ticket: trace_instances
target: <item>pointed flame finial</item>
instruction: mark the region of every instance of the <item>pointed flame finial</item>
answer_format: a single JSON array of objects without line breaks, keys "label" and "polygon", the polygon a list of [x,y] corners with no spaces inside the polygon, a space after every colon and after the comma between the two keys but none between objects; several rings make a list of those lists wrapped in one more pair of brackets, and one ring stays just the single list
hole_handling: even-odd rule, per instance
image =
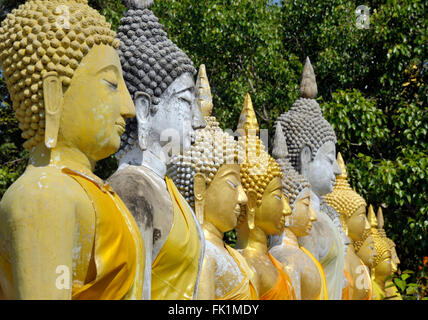
[{"label": "pointed flame finial", "polygon": [[240,115],[237,129],[244,129],[247,134],[250,129],[256,130],[256,134],[259,130],[259,127],[256,116],[255,111],[254,112],[252,101],[249,93],[247,93],[245,97],[244,104],[243,108]]},{"label": "pointed flame finial", "polygon": [[300,85],[300,89],[299,91],[302,98],[314,99],[317,95],[318,92],[317,89],[316,79],[314,71],[309,59],[307,56],[302,75],[302,79]]},{"label": "pointed flame finial", "polygon": [[278,159],[283,158],[281,159],[287,158],[288,154],[288,150],[286,142],[286,139],[283,133],[281,124],[277,121],[276,123],[276,127],[274,143],[272,154],[275,159]]},{"label": "pointed flame finial", "polygon": [[124,0],[124,5],[129,9],[144,9],[149,8],[153,5],[154,1],[155,0]]},{"label": "pointed flame finial", "polygon": [[340,152],[338,152],[337,157],[337,162],[341,170],[341,174],[337,177],[340,177],[346,179],[347,179],[347,173],[346,166]]},{"label": "pointed flame finial", "polygon": [[370,224],[371,227],[374,228],[378,227],[378,222],[372,205],[370,205],[368,211],[368,220]]},{"label": "pointed flame finial", "polygon": [[384,225],[384,219],[382,209],[380,206],[378,209],[377,215],[378,227],[379,229],[383,229]]},{"label": "pointed flame finial", "polygon": [[206,72],[206,68],[204,64],[201,64],[200,66],[196,84],[197,92],[198,99],[197,100],[200,108],[204,117],[212,116],[211,115],[213,108],[212,96],[210,86]]}]

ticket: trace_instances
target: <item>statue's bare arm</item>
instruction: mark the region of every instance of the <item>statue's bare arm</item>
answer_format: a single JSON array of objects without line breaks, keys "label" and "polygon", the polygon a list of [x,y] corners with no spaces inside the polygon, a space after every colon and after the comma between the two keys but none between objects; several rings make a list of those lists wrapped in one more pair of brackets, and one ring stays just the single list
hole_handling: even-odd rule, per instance
[{"label": "statue's bare arm", "polygon": [[72,275],[72,254],[75,240],[76,210],[79,192],[84,202],[88,200],[82,189],[71,179],[60,174],[51,174],[41,175],[37,172],[31,172],[22,176],[8,191],[0,204],[1,229],[0,235],[8,244],[8,253],[10,261],[12,261],[13,285],[12,292],[3,292],[7,298],[20,299],[71,299]]},{"label": "statue's bare arm", "polygon": [[118,171],[107,180],[108,182],[119,196],[133,216],[139,228],[141,236],[144,240],[146,254],[145,261],[145,266],[143,290],[143,299],[149,299],[151,295],[151,268],[153,260],[152,256],[154,232],[153,225],[153,209],[151,203],[149,202],[150,196],[148,196],[147,191],[151,188],[145,188],[147,185],[147,181],[141,176],[135,174],[135,171],[129,171],[126,169]]},{"label": "statue's bare arm", "polygon": [[206,254],[203,261],[198,290],[197,297],[198,300],[215,300],[215,273],[216,265],[215,261],[212,256]]}]

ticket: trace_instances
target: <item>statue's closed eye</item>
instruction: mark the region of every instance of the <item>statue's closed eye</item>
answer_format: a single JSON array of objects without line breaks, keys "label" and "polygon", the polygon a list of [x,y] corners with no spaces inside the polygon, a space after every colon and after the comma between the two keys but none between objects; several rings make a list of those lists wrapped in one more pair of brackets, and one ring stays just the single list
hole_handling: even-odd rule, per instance
[{"label": "statue's closed eye", "polygon": [[188,98],[184,96],[180,96],[182,97],[179,97],[179,99],[189,104],[191,104],[192,101]]},{"label": "statue's closed eye", "polygon": [[234,184],[234,183],[227,179],[228,180],[226,180],[229,185],[233,188],[236,189],[237,185]]},{"label": "statue's closed eye", "polygon": [[118,86],[118,83],[110,80],[104,79],[103,79],[112,89],[117,90]]}]

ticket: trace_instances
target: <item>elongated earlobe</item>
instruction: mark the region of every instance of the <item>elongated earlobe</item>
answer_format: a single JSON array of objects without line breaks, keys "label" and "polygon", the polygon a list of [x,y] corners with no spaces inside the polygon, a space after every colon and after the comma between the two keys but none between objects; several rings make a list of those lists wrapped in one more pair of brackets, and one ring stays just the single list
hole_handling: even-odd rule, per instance
[{"label": "elongated earlobe", "polygon": [[206,182],[206,178],[204,174],[200,173],[196,173],[194,176],[194,185],[195,207],[195,213],[199,222],[202,226],[204,219],[204,206],[205,200]]},{"label": "elongated earlobe", "polygon": [[247,218],[248,226],[250,230],[253,230],[255,226],[255,218],[257,203],[257,194],[254,190],[250,189],[247,193],[248,202],[247,203]]},{"label": "elongated earlobe", "polygon": [[309,171],[309,163],[310,163],[312,159],[311,154],[311,149],[307,146],[306,146],[301,150],[300,155],[300,172],[303,177],[307,179],[308,179]]},{"label": "elongated earlobe", "polygon": [[135,98],[134,100],[136,112],[136,117],[138,125],[138,142],[140,147],[144,152],[148,147],[148,141],[150,117],[152,105],[151,104],[151,98],[148,94],[144,92],[139,91],[135,93]]},{"label": "elongated earlobe", "polygon": [[51,149],[55,147],[57,143],[57,139],[59,130],[60,122],[62,111],[62,104],[61,102],[63,93],[62,92],[62,85],[60,80],[56,72],[47,72],[43,77],[43,91],[45,111],[45,144],[47,148]]}]

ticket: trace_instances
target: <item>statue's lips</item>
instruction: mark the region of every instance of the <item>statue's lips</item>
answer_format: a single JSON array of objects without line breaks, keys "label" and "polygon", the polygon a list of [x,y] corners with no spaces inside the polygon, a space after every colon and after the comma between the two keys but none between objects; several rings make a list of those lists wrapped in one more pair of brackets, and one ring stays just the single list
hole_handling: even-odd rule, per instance
[{"label": "statue's lips", "polygon": [[115,125],[118,129],[119,134],[122,135],[125,131],[125,123],[123,122],[116,122]]},{"label": "statue's lips", "polygon": [[241,213],[241,207],[238,205],[234,210],[233,213],[237,216],[235,217],[239,217]]}]

